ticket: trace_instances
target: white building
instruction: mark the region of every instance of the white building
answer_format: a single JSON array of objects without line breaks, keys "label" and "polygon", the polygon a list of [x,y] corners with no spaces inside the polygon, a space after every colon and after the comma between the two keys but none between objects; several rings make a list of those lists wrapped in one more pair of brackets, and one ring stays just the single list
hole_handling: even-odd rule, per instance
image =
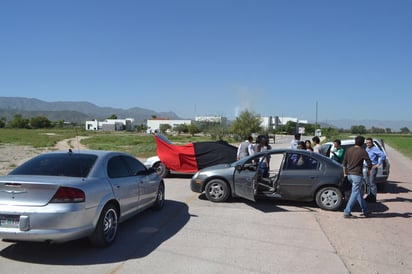
[{"label": "white building", "polygon": [[186,124],[187,125],[191,125],[193,121],[189,120],[174,120],[158,118],[159,119],[148,119],[147,122],[147,133],[153,133],[160,132],[160,125],[166,124],[171,126],[172,128],[178,125]]},{"label": "white building", "polygon": [[88,130],[103,130],[107,131],[126,130],[131,130],[134,119],[132,118],[127,118],[123,119],[107,119],[103,121],[94,120],[88,121],[85,122],[85,129]]},{"label": "white building", "polygon": [[225,118],[221,116],[217,115],[213,115],[209,116],[196,116],[195,119],[196,122],[205,122],[222,123],[225,119]]},{"label": "white building", "polygon": [[294,117],[284,117],[274,116],[276,117],[268,116],[262,116],[261,119],[261,127],[267,130],[272,129],[276,129],[276,127],[280,126],[285,125],[290,121],[301,124],[308,124],[308,121],[306,120],[299,120],[298,118]]}]

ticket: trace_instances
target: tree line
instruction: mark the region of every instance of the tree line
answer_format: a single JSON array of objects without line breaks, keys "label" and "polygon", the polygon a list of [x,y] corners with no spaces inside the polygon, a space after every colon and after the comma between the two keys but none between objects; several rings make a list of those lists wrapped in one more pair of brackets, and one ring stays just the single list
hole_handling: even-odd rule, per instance
[{"label": "tree line", "polygon": [[[300,124],[289,120],[285,125],[280,125],[275,128],[263,128],[261,124],[261,116],[251,111],[246,110],[241,112],[239,116],[233,121],[224,121],[219,123],[215,122],[195,122],[189,125],[183,124],[173,126],[166,124],[160,125],[160,131],[164,133],[172,131],[178,133],[187,133],[193,135],[202,132],[207,134],[216,140],[220,140],[229,135],[239,140],[246,137],[251,134],[255,133],[260,134],[293,134],[298,133],[299,127],[304,127],[304,135],[314,135],[318,125],[314,124]],[[37,116],[30,118],[25,118],[20,114],[15,114],[12,120],[8,121],[3,117],[0,118],[0,128],[31,128],[36,129],[45,128],[64,127],[64,120],[53,122],[44,116]],[[329,136],[336,136],[342,133],[361,134],[365,134],[369,133],[373,134],[392,133],[391,128],[384,128],[373,127],[368,129],[363,125],[354,125],[349,129],[339,129],[332,127],[322,128],[322,135]],[[136,131],[140,131],[144,132],[147,128],[144,124],[136,126]],[[409,134],[410,132],[407,127],[400,128],[400,133]],[[113,114],[107,119],[117,119],[117,115]]]}]

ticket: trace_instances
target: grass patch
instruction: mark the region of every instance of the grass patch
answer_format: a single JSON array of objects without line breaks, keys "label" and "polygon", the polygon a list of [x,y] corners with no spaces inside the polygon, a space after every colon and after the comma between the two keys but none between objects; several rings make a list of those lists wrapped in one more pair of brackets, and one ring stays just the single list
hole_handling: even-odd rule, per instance
[{"label": "grass patch", "polygon": [[7,144],[24,145],[31,146],[36,148],[45,147],[52,147],[59,141],[65,139],[72,138],[83,133],[84,132],[72,129],[54,129],[50,130],[46,129],[12,129],[2,128],[0,131],[0,144]]},{"label": "grass patch", "polygon": [[388,134],[386,135],[377,135],[376,138],[380,138],[383,139],[384,143],[386,143],[401,153],[405,156],[411,159],[412,159],[412,135],[406,134]]}]

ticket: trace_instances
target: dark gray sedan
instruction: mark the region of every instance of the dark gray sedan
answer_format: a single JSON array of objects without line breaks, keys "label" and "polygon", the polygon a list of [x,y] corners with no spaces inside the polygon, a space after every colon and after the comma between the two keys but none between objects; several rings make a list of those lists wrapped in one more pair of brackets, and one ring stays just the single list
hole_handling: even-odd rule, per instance
[{"label": "dark gray sedan", "polygon": [[343,204],[345,192],[348,188],[345,182],[341,165],[322,155],[305,150],[275,149],[258,153],[230,164],[217,165],[200,170],[191,178],[191,190],[200,193],[204,193],[209,200],[215,202],[224,202],[230,197],[242,197],[254,201],[259,198],[269,198],[299,201],[315,201],[320,208],[327,210],[338,210]]},{"label": "dark gray sedan", "polygon": [[109,246],[116,238],[119,223],[148,208],[161,209],[164,204],[164,182],[153,169],[148,169],[138,160],[129,154],[111,151],[92,150],[82,151],[64,151],[45,153],[35,157],[13,170],[9,175],[0,177],[0,238],[13,241],[29,241],[62,242],[88,237],[92,244],[101,247]]}]

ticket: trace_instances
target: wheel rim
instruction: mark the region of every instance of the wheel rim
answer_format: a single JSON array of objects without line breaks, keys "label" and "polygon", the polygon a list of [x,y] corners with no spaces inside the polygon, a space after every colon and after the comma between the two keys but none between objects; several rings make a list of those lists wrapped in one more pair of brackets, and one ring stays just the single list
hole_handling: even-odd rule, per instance
[{"label": "wheel rim", "polygon": [[160,203],[158,204],[163,204],[164,200],[164,189],[162,185],[158,187],[160,188],[159,189],[157,195],[157,201]]},{"label": "wheel rim", "polygon": [[208,191],[211,197],[215,198],[213,199],[218,199],[224,196],[224,189],[222,185],[218,183],[214,183],[216,184],[212,184],[209,188],[209,191]]},{"label": "wheel rim", "polygon": [[161,174],[163,174],[164,170],[162,166],[163,165],[157,164],[155,169],[156,173],[160,175]]},{"label": "wheel rim", "polygon": [[335,191],[331,190],[328,189],[328,190],[323,191],[320,198],[321,198],[321,203],[326,207],[334,207],[339,201],[339,196]]},{"label": "wheel rim", "polygon": [[106,213],[104,218],[103,225],[103,231],[106,242],[112,242],[114,239],[116,235],[118,223],[117,220],[117,214],[115,210],[113,209],[109,209]]}]

